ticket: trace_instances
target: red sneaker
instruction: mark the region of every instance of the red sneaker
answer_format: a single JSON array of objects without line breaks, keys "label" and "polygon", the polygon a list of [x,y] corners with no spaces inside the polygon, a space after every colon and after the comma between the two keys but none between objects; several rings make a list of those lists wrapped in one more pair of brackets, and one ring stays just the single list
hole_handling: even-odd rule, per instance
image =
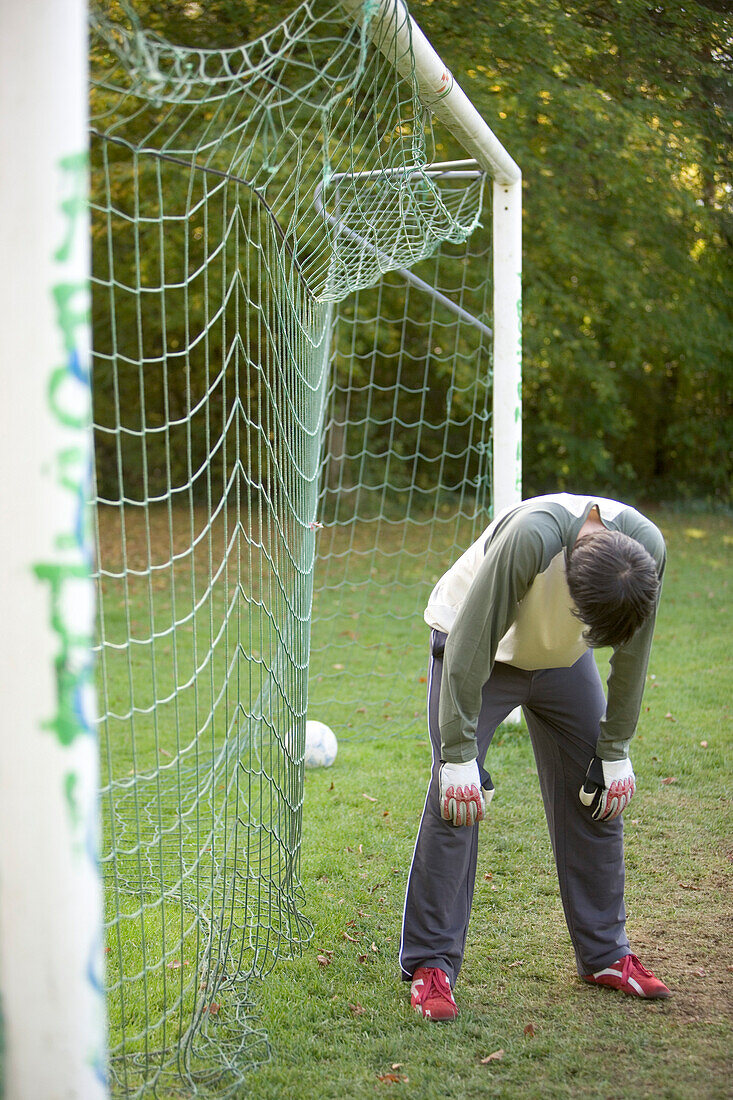
[{"label": "red sneaker", "polygon": [[667,986],[642,965],[636,955],[630,954],[607,967],[588,975],[583,976],[584,980],[592,984],[607,986],[633,996],[651,999],[667,998],[672,994]]},{"label": "red sneaker", "polygon": [[436,1021],[454,1019],[458,1014],[458,1009],[452,993],[447,975],[440,968],[418,967],[413,975],[411,989],[411,1002],[413,1009],[426,1018]]}]

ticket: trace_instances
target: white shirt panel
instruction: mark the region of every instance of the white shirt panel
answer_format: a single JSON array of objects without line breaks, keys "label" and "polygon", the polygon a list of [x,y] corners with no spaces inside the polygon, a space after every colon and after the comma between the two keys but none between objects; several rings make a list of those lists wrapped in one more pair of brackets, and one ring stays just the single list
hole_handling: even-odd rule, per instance
[{"label": "white shirt panel", "polygon": [[555,556],[545,571],[537,576],[524,599],[520,602],[514,623],[500,641],[494,659],[526,670],[549,668],[571,667],[588,648],[582,636],[585,627],[573,612],[573,604],[567,585],[565,566],[565,551]]}]

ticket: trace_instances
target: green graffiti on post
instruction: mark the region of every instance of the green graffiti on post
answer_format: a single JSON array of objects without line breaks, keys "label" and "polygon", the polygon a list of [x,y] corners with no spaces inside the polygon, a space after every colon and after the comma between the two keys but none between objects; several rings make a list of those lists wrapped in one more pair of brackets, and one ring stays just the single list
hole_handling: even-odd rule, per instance
[{"label": "green graffiti on post", "polygon": [[[91,467],[90,440],[91,401],[89,371],[86,357],[89,304],[89,283],[76,277],[74,259],[87,250],[87,152],[65,157],[58,163],[66,196],[58,205],[63,222],[63,240],[52,256],[59,266],[59,280],[50,287],[63,361],[51,369],[48,382],[48,407],[53,421],[68,434],[68,440],[57,449],[53,469],[57,488],[67,494],[69,525],[55,533],[53,544],[59,558],[34,564],[33,574],[48,587],[50,598],[50,626],[59,643],[54,662],[56,693],[55,712],[42,726],[53,732],[59,744],[67,748],[80,737],[93,733],[86,703],[92,684],[91,652],[92,624],[88,622],[91,594],[84,586],[90,586],[89,519],[86,506]],[[71,772],[65,778],[64,793],[72,820],[77,828],[82,820],[77,803],[78,776]]]},{"label": "green graffiti on post", "polygon": [[84,151],[60,159],[59,166],[71,185],[72,191],[71,196],[60,204],[60,209],[67,221],[66,236],[54,254],[54,259],[60,263],[67,261],[71,256],[75,241],[84,230],[87,208],[87,185],[88,153]]},{"label": "green graffiti on post", "polygon": [[[87,325],[89,318],[89,312],[87,303],[88,295],[88,287],[86,283],[73,282],[69,283],[64,282],[53,287],[52,294],[56,305],[59,327],[63,337],[65,352],[75,351],[77,344],[75,335],[78,328]],[[74,302],[81,295],[83,299],[83,306],[75,309]]]},{"label": "green graffiti on post", "polygon": [[[64,750],[77,745],[77,751],[65,754],[66,767],[59,779],[71,832],[71,846],[76,859],[87,863],[81,883],[93,874],[99,881],[96,802],[89,781],[96,763],[78,742],[83,738],[95,739],[94,714],[90,704],[93,698],[93,603],[89,501],[92,469],[91,406],[89,350],[89,286],[85,274],[88,245],[88,153],[82,152],[59,160],[60,183],[65,195],[57,207],[62,221],[61,242],[52,254],[59,272],[50,289],[59,347],[59,361],[49,369],[47,388],[48,410],[58,444],[50,466],[56,500],[61,502],[66,519],[52,534],[50,559],[33,564],[34,577],[49,590],[49,624],[58,643],[53,663],[55,690],[53,714],[41,724]],[[99,922],[87,941],[83,977],[91,987],[100,1021],[104,1020]],[[86,1057],[106,1094],[102,1025],[96,1031]]]},{"label": "green graffiti on post", "polygon": [[77,829],[81,823],[81,819],[79,809],[76,791],[78,786],[78,776],[72,772],[68,772],[65,778],[64,785],[64,790],[68,809],[73,824]]},{"label": "green graffiti on post", "polygon": [[92,639],[88,633],[73,633],[64,614],[63,589],[69,580],[88,580],[88,567],[83,564],[69,564],[51,563],[35,565],[34,572],[39,579],[49,583],[51,591],[51,627],[60,640],[60,647],[55,659],[55,667],[57,690],[57,710],[55,716],[43,724],[43,728],[52,729],[61,745],[68,746],[79,736],[88,732],[84,724],[82,700],[84,688],[90,679],[88,655]]}]

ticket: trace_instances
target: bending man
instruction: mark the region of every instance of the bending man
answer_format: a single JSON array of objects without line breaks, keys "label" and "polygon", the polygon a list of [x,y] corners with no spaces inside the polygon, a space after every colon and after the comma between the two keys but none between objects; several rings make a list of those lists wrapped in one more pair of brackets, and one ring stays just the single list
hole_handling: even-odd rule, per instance
[{"label": "bending man", "polygon": [[[665,561],[665,542],[656,526],[634,509],[614,500],[561,494],[530,499],[501,514],[436,584],[424,615],[432,631],[428,685],[428,717],[434,764],[408,881],[400,955],[403,979],[411,981],[412,1006],[430,1020],[454,1018],[458,1011],[452,992],[461,966],[471,908],[477,859],[478,826],[494,788],[483,765],[495,728],[519,705],[523,709],[535,756],[565,914],[581,978],[640,997],[668,997],[670,990],[633,955],[625,931],[622,813],[633,795],[636,783],[627,750],[638,721]],[[607,701],[591,649],[612,646]]]}]

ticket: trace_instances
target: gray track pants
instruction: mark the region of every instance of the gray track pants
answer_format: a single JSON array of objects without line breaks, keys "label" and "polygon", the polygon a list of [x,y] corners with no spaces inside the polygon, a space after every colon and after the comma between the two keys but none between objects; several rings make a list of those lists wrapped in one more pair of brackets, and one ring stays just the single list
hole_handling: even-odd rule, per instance
[{"label": "gray track pants", "polygon": [[[599,720],[605,709],[605,697],[592,653],[588,651],[570,668],[527,671],[497,662],[485,687],[477,731],[478,761],[483,763],[495,729],[518,704],[522,706],[532,742],[556,865],[564,910],[580,974],[587,974],[631,953],[625,931],[623,839],[622,817],[609,822],[595,822],[577,795],[595,748]],[[407,981],[419,965],[440,966],[454,985],[462,961],[474,890],[479,830],[491,827],[491,821],[472,827],[455,827],[440,818],[438,792],[440,753],[438,706],[443,663],[440,653],[446,636],[433,630],[428,678],[428,721],[433,753],[432,773],[408,879],[400,953],[401,974]]]}]

